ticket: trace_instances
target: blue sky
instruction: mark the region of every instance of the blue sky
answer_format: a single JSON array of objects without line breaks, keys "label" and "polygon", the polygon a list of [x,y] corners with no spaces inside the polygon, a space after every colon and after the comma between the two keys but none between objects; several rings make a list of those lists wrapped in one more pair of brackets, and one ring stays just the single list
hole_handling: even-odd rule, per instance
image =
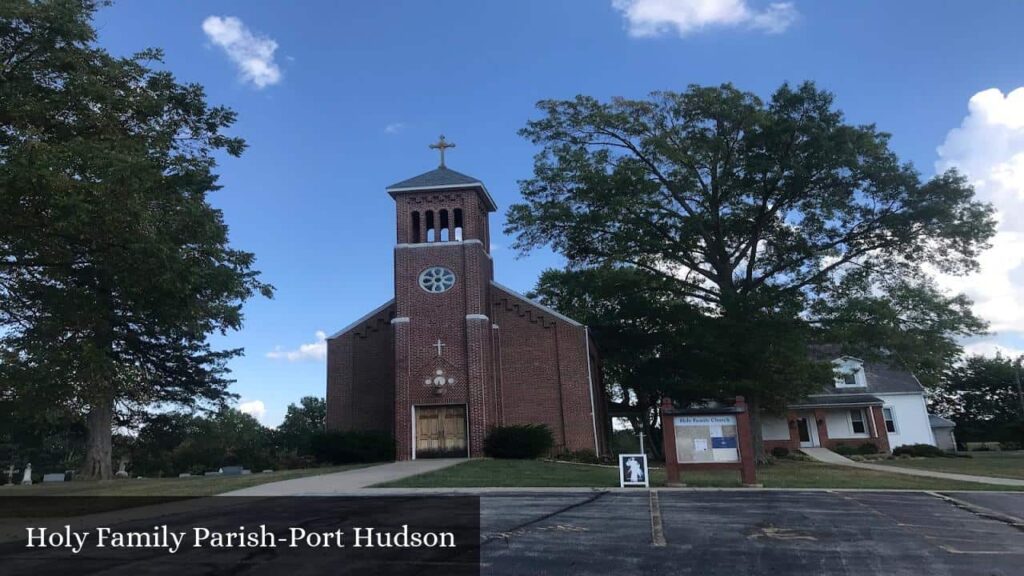
[{"label": "blue sky", "polygon": [[[812,80],[835,93],[850,122],[873,123],[893,134],[892,148],[926,175],[950,165],[966,170],[983,197],[996,203],[1003,218],[997,242],[976,278],[941,280],[944,287],[969,293],[999,333],[970,343],[973,351],[1024,350],[1024,90],[1012,92],[1024,85],[1024,2],[762,2],[755,0],[607,0],[487,2],[391,2],[121,2],[101,10],[96,21],[102,45],[118,55],[158,46],[166,51],[166,66],[182,81],[204,84],[211,102],[232,107],[240,116],[232,132],[245,138],[250,146],[241,159],[225,158],[219,168],[223,188],[211,200],[224,211],[234,246],[255,252],[265,279],[277,287],[276,298],[247,303],[245,329],[216,342],[247,351],[231,364],[242,403],[269,425],[279,424],[288,403],[325,392],[325,364],[317,331],[330,334],[392,297],[393,208],[384,186],[436,167],[436,154],[426,148],[442,132],[458,145],[448,156],[448,166],[484,180],[499,206],[492,228],[501,229],[506,207],[519,199],[517,180],[530,176],[535,148],[515,133],[535,114],[536,100],[577,95],[642,97],[651,91],[725,82],[766,96],[784,81]],[[494,254],[498,281],[525,292],[543,269],[559,262],[546,252],[516,259],[509,237],[496,236]]]}]

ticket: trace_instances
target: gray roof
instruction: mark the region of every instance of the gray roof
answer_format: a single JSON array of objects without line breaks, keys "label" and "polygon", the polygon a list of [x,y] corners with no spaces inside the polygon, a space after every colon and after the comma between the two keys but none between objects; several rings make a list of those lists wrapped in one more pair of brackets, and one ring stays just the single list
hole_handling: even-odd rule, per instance
[{"label": "gray roof", "polygon": [[924,389],[917,379],[909,370],[897,367],[881,362],[864,361],[863,366],[865,373],[866,387],[848,387],[836,388],[833,382],[829,382],[819,393],[823,395],[868,393],[873,394],[912,393],[922,393]]},{"label": "gray roof", "polygon": [[955,422],[937,415],[929,414],[929,423],[931,428],[952,428],[956,426]]},{"label": "gray roof", "polygon": [[469,176],[443,166],[438,168],[388,186],[386,190],[393,195],[397,192],[412,192],[421,190],[454,187],[475,187],[481,190],[490,210],[493,211],[498,209],[483,183],[476,178]]},{"label": "gray roof", "polygon": [[481,182],[475,178],[450,169],[446,167],[440,167],[436,169],[388,186],[387,190],[409,188],[417,188],[441,186],[468,185],[481,185]]},{"label": "gray roof", "polygon": [[878,405],[884,404],[882,400],[874,396],[866,394],[854,394],[833,397],[823,396],[813,396],[799,403],[791,405],[787,408],[796,409],[818,407]]}]

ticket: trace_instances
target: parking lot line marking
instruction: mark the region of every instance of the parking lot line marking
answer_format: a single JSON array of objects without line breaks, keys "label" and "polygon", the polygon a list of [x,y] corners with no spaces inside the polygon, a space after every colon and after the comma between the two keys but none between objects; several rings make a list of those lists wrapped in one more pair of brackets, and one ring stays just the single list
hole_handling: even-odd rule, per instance
[{"label": "parking lot line marking", "polygon": [[662,547],[666,546],[666,542],[664,534],[660,509],[660,504],[657,490],[650,490],[650,512],[651,520],[652,546]]}]

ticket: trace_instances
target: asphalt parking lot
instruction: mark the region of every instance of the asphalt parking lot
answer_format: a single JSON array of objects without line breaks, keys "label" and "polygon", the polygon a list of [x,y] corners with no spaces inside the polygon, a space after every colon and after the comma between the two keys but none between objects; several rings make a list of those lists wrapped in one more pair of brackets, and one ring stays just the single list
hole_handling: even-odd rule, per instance
[{"label": "asphalt parking lot", "polygon": [[478,497],[426,497],[421,493],[393,494],[389,497],[311,498],[210,498],[99,513],[88,527],[63,516],[77,499],[45,498],[15,507],[22,499],[7,502],[9,520],[22,523],[20,510],[39,515],[41,508],[52,508],[53,530],[74,522],[79,530],[108,525],[148,532],[165,523],[175,529],[200,526],[227,533],[265,524],[280,535],[297,526],[312,534],[357,526],[395,528],[404,525],[460,530],[460,541],[473,544],[455,549],[341,549],[244,546],[219,550],[184,546],[174,554],[157,547],[119,550],[93,548],[77,556],[65,548],[28,549],[17,538],[0,544],[0,573],[62,576],[68,574],[225,574],[244,575],[309,574],[466,574],[501,575],[625,574],[672,575],[966,575],[1004,576],[1024,574],[1024,493],[966,493],[734,490],[639,490],[485,491]]},{"label": "asphalt parking lot", "polygon": [[[658,491],[664,546],[656,546],[652,540],[650,501],[647,491],[602,493],[489,495],[483,498],[481,524],[484,540],[481,556],[483,574],[684,574],[725,575],[755,574],[962,575],[1018,575],[1024,573],[1024,530],[1009,523],[981,515],[930,494],[905,492],[683,491]],[[1024,508],[1024,494],[967,494],[981,505],[1007,512]]]}]

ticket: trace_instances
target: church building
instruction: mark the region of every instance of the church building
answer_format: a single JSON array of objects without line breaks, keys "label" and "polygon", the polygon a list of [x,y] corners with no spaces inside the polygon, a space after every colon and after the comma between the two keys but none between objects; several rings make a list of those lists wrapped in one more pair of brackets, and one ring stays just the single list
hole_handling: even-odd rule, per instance
[{"label": "church building", "polygon": [[431,146],[441,153],[440,167],[386,188],[396,205],[396,244],[394,248],[394,297],[328,339],[327,424],[331,430],[385,431],[394,435],[397,460],[433,457],[482,457],[484,438],[490,427],[519,424],[546,424],[553,433],[556,452],[587,449],[599,454],[607,453],[605,402],[596,349],[585,326],[494,281],[490,244],[490,214],[498,209],[483,182],[445,167],[444,152],[455,145],[442,139]]}]

